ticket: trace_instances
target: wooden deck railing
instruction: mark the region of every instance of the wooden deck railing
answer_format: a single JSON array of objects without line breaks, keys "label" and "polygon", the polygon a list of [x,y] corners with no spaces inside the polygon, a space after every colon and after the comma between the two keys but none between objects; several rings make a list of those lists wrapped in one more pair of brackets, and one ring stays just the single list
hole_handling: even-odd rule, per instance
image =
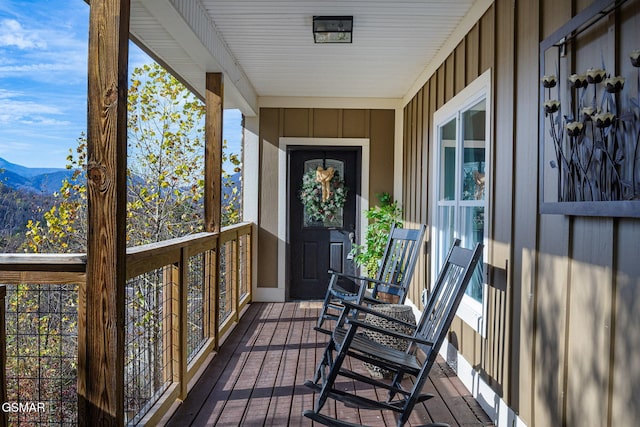
[{"label": "wooden deck railing", "polygon": [[[224,228],[220,233],[201,233],[158,243],[127,249],[127,276],[125,306],[125,391],[125,419],[128,424],[154,424],[164,416],[176,399],[184,399],[192,385],[207,364],[225,335],[238,320],[246,304],[251,301],[251,223]],[[77,302],[85,283],[86,257],[82,255],[0,254],[0,282],[7,285],[7,308],[13,317],[8,319],[9,325],[21,321],[34,323],[34,318],[45,319],[30,336],[38,342],[42,341],[41,335],[52,337],[68,352],[70,347],[76,354],[74,365],[83,363],[77,359],[77,338],[83,323],[77,321]],[[36,367],[36,372],[48,372],[55,380],[47,379],[29,384],[40,387],[50,386],[59,390],[65,379],[60,370],[69,369],[53,362],[54,358],[42,357],[43,348],[28,349],[19,344],[27,342],[14,326],[8,328],[7,339],[0,342],[2,350],[9,344],[7,357],[18,372],[7,372],[8,399],[21,399],[18,388],[26,384],[19,371],[26,363],[47,363],[47,370]],[[45,414],[31,413],[30,417],[9,413],[11,425],[18,425],[23,421],[49,422],[54,417],[64,417],[55,423],[74,424],[77,419],[77,397],[59,392],[61,402],[48,401]],[[75,415],[59,409],[70,405],[76,410]],[[76,319],[67,319],[70,308],[75,311]],[[38,356],[26,359],[25,351]],[[74,342],[68,343],[71,335]]]}]

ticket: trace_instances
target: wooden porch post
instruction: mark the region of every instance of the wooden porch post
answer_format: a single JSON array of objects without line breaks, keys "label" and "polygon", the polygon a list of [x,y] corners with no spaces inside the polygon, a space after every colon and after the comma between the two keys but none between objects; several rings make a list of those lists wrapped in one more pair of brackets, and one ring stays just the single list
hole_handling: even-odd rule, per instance
[{"label": "wooden porch post", "polygon": [[[205,212],[205,230],[209,232],[220,232],[221,224],[221,196],[222,149],[223,141],[222,135],[223,113],[223,73],[206,73],[206,93],[205,140],[205,200],[204,204]],[[214,347],[218,349],[219,313],[219,274],[218,270],[220,246],[219,241],[216,250],[215,264],[211,266],[211,279],[208,284],[214,288],[209,291],[211,296],[210,311],[212,329],[211,333],[214,340]]]},{"label": "wooden porch post", "polygon": [[219,232],[221,225],[221,183],[222,161],[222,149],[223,141],[222,134],[223,112],[223,75],[219,73],[206,73],[206,108],[205,131],[205,229],[209,232]]},{"label": "wooden porch post", "polygon": [[130,0],[91,0],[90,10],[88,71],[87,194],[88,204],[87,277],[86,286],[79,299],[78,388],[79,426],[122,426],[124,422],[124,326],[125,301],[124,296],[126,276],[125,254],[126,248],[126,156],[128,44]]}]

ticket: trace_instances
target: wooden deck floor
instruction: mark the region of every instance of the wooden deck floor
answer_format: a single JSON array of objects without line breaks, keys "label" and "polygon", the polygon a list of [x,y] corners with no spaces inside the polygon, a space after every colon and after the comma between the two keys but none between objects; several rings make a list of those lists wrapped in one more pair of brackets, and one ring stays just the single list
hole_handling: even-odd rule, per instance
[{"label": "wooden deck floor", "polygon": [[[195,426],[311,426],[312,422],[302,416],[303,410],[313,408],[314,393],[302,384],[311,377],[328,337],[313,330],[318,314],[317,304],[310,303],[253,303],[239,324],[221,347],[219,352],[167,424],[176,427]],[[433,368],[426,390],[436,395],[414,411],[408,425],[417,426],[432,422],[443,422],[455,426],[490,426],[491,421],[448,366],[443,361]],[[395,415],[388,412],[356,410],[330,400],[322,412],[350,422],[376,426],[396,426]],[[364,395],[377,392],[372,388],[362,391]]]}]

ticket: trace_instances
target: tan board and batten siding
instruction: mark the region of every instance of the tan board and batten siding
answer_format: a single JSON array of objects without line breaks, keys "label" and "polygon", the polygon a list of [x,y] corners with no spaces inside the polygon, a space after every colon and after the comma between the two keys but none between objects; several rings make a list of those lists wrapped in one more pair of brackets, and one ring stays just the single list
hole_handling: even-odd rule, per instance
[{"label": "tan board and batten siding", "polygon": [[258,251],[260,255],[258,267],[258,282],[262,288],[277,287],[278,227],[278,170],[279,138],[284,137],[317,138],[369,138],[370,145],[369,202],[376,201],[376,194],[384,192],[393,193],[393,165],[394,151],[393,147],[395,118],[395,110],[294,108],[261,108],[260,113],[260,216],[258,234]]},{"label": "tan board and batten siding", "polygon": [[[488,256],[489,271],[488,322],[486,337],[481,337],[459,319],[455,321],[449,338],[480,375],[529,426],[635,426],[640,418],[640,361],[636,353],[640,346],[640,220],[624,218],[596,218],[538,214],[538,43],[591,4],[591,0],[569,1],[545,0],[541,2],[498,0],[488,10],[426,83],[404,108],[403,200],[407,223],[431,222],[434,208],[430,204],[435,177],[430,169],[432,148],[432,119],[434,112],[488,68],[492,70],[493,97],[492,186],[490,204],[491,223]],[[640,1],[630,1],[608,23],[624,34],[622,52],[640,49]],[[615,55],[608,50],[605,31],[604,41],[596,41],[597,49],[582,49],[575,67],[580,70],[601,65],[603,55]],[[420,261],[410,298],[418,302],[425,282],[430,282],[427,255]],[[621,54],[617,66],[628,57]]]}]

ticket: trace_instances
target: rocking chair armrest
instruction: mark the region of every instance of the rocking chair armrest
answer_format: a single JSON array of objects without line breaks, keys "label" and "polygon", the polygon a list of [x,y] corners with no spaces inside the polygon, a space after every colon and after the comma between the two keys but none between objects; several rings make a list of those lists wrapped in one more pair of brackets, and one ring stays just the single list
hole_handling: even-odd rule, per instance
[{"label": "rocking chair armrest", "polygon": [[352,275],[335,271],[330,269],[328,272],[331,275],[335,275],[339,277],[344,277],[350,279],[368,282],[385,285],[395,287],[400,287],[398,284],[391,282],[376,279],[364,276],[360,276]]},{"label": "rocking chair armrest", "polygon": [[369,297],[365,295],[362,302],[369,304],[387,304],[387,302],[381,301],[374,298]]},{"label": "rocking chair armrest", "polygon": [[394,304],[394,302],[385,301],[370,297],[365,294],[363,298],[362,302],[368,304],[377,305]]},{"label": "rocking chair armrest", "polygon": [[343,301],[340,303],[346,307],[344,313],[347,313],[353,310],[364,313],[373,315],[398,324],[414,329],[416,328],[416,325],[397,318],[391,316],[387,314],[379,312],[366,305],[361,305],[348,301]]},{"label": "rocking chair armrest", "polygon": [[355,285],[359,288],[361,288],[362,284],[357,281],[362,281],[369,280],[365,277],[352,275],[344,273],[343,273],[329,269],[328,273],[333,276],[345,278],[353,280]]},{"label": "rocking chair armrest", "polygon": [[371,330],[382,334],[409,341],[412,343],[424,344],[425,345],[432,346],[435,344],[431,341],[425,340],[417,337],[400,332],[386,329],[363,321],[355,319],[348,319],[347,322],[356,326]]}]

